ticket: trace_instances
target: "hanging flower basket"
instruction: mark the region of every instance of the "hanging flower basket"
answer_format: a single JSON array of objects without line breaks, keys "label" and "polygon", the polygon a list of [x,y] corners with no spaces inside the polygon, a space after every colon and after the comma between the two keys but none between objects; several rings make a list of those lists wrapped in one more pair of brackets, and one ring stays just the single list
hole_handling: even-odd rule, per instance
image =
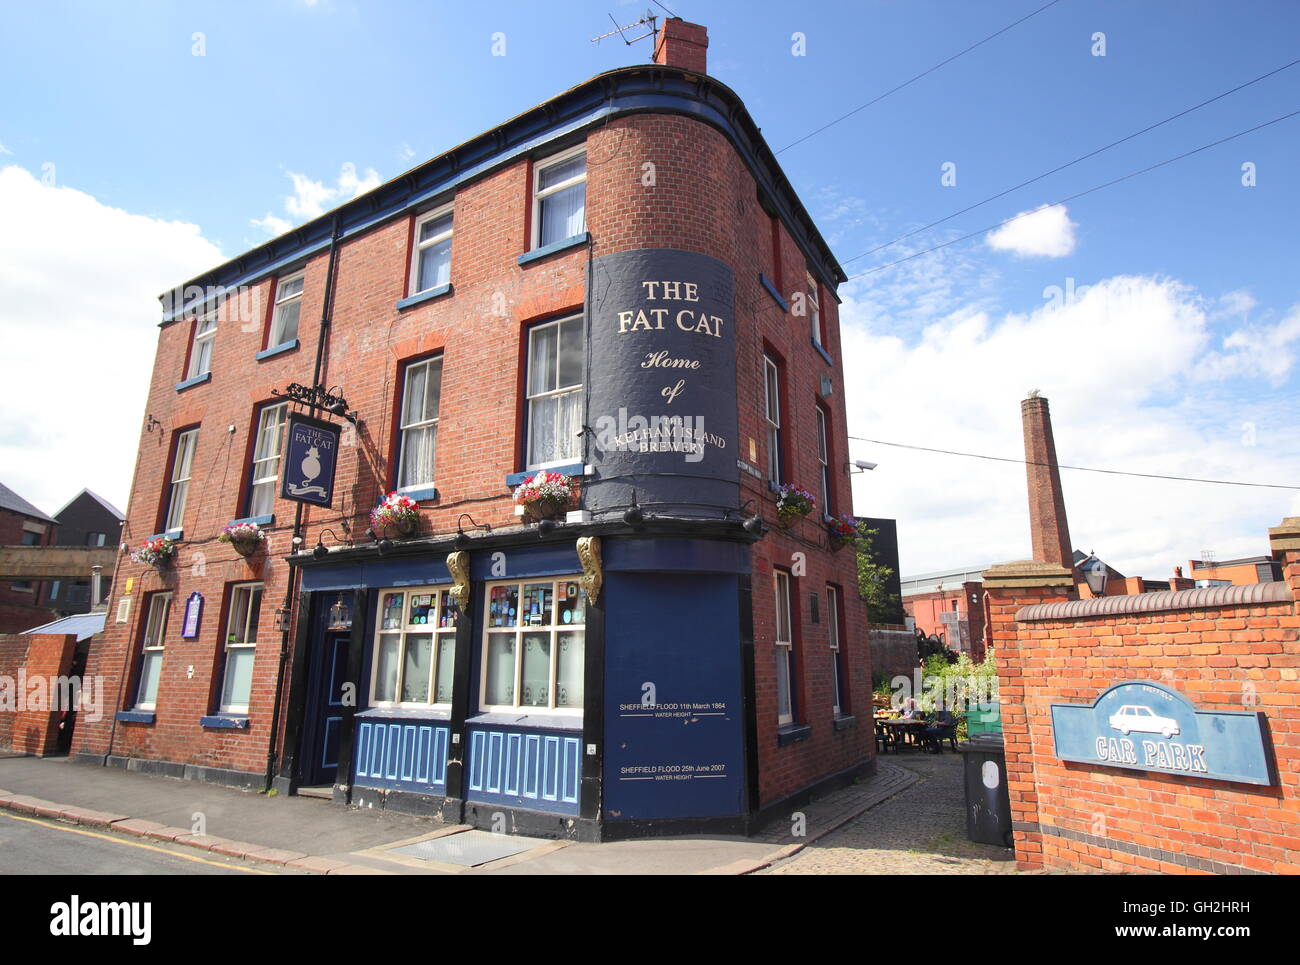
[{"label": "hanging flower basket", "polygon": [[832,519],[828,525],[829,544],[832,551],[839,551],[845,547],[856,544],[857,536],[857,520],[849,514],[840,514]]},{"label": "hanging flower basket", "polygon": [[218,538],[220,542],[229,544],[238,553],[242,556],[247,557],[265,544],[266,536],[258,524],[249,522],[240,522],[223,527],[223,531]]},{"label": "hanging flower basket", "polygon": [[527,478],[514,492],[514,505],[522,506],[526,517],[535,521],[560,518],[573,503],[574,489],[573,478],[561,473],[542,470]]},{"label": "hanging flower basket", "polygon": [[173,560],[177,549],[175,542],[163,536],[157,536],[147,540],[131,554],[131,559],[138,563],[143,563],[161,569]]},{"label": "hanging flower basket", "polygon": [[782,484],[778,490],[777,506],[778,524],[783,528],[789,529],[795,522],[809,514],[816,506],[815,497],[807,490],[799,486],[791,484]]},{"label": "hanging flower basket", "polygon": [[389,538],[410,536],[417,531],[420,517],[417,502],[395,491],[388,494],[370,513],[371,528],[378,534]]}]

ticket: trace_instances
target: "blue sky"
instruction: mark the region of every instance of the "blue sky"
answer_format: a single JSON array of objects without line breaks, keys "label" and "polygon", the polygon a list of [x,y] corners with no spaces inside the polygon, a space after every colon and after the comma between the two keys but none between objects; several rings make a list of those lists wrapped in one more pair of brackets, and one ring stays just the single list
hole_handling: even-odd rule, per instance
[{"label": "blue sky", "polygon": [[[66,480],[58,425],[37,433],[23,404],[0,411],[0,450],[23,451],[4,481],[49,511],[86,484],[123,504],[149,374],[158,291],[435,154],[603,70],[649,60],[650,45],[588,39],[644,12],[639,3],[476,4],[271,0],[264,2],[6,4],[0,44],[0,161],[13,201],[0,212],[0,242],[23,257],[24,273],[0,271],[0,332],[19,339],[44,323],[69,326],[116,409],[95,467]],[[1007,236],[999,249],[979,237],[853,281],[842,289],[853,434],[930,446],[1018,455],[1018,399],[1035,387],[1052,399],[1062,462],[1285,483],[1300,480],[1295,433],[1297,306],[1298,117],[1069,204],[1053,224]],[[999,37],[778,157],[850,275],[991,224],[1300,108],[1300,65],[1043,181],[865,258],[852,257],[1296,58],[1300,5],[1285,3],[1061,1]],[[1044,0],[866,2],[835,4],[677,2],[667,6],[710,29],[709,72],[738,91],[776,150],[1040,6]],[[882,465],[857,481],[857,512],[899,517],[905,572],[1026,555],[1023,476],[1018,470],[855,443],[854,455]],[[1290,493],[1066,476],[1076,543],[1153,578],[1208,547],[1224,555],[1265,552],[1263,528],[1300,509]],[[22,218],[52,211],[98,225],[116,240],[80,237],[81,256],[52,237],[47,257],[23,230]],[[1090,293],[1050,316],[1046,291],[1086,287]],[[93,252],[122,245],[119,218],[135,241],[112,271]],[[91,273],[98,298],[69,295],[59,279]],[[73,322],[110,304],[121,327]],[[32,386],[56,416],[55,386]],[[941,164],[955,164],[956,185],[941,184]],[[1244,162],[1255,164],[1256,186],[1242,186]],[[504,34],[505,56],[492,55],[495,33]],[[1093,56],[1098,31],[1105,34],[1105,56]]]}]

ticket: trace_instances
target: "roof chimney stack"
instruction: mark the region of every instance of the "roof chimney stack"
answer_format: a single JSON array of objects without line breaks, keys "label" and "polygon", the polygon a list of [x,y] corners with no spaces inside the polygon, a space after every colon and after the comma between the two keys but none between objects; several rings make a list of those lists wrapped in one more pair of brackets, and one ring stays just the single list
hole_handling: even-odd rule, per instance
[{"label": "roof chimney stack", "polygon": [[1075,568],[1047,398],[1040,397],[1036,391],[1022,402],[1022,412],[1033,559],[1037,561],[1058,564],[1071,571]]},{"label": "roof chimney stack", "polygon": [[708,39],[706,27],[674,17],[664,20],[655,38],[654,63],[703,74],[707,74],[707,55]]}]

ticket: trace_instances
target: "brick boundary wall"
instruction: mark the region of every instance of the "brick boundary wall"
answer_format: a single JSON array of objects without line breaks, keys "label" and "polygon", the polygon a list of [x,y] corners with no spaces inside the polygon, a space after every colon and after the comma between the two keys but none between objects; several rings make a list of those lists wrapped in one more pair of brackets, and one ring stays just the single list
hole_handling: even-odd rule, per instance
[{"label": "brick boundary wall", "polygon": [[[25,669],[27,682],[37,677],[49,679],[63,677],[69,672],[76,649],[76,635],[32,634],[28,635],[5,635],[0,638],[0,673],[12,678],[16,688],[19,671]],[[0,711],[0,748],[41,756],[57,751],[59,721],[63,710],[24,709]],[[15,638],[24,643],[14,643]]]},{"label": "brick boundary wall", "polygon": [[899,675],[911,678],[914,671],[918,669],[916,636],[912,631],[880,628],[871,628],[868,633],[871,660],[870,665],[874,677],[883,674],[888,681]]},{"label": "brick boundary wall", "polygon": [[[1078,600],[1072,572],[1054,564],[1027,562],[994,567],[985,573],[999,677],[1016,856],[1021,868],[1142,873],[1300,873],[1300,582],[1300,518],[1290,518],[1270,531],[1274,555],[1284,566],[1284,583],[1225,588],[1236,592],[1212,596],[1205,590],[1106,598],[1077,616],[1035,606]],[[1146,678],[1179,690],[1201,710],[1264,711],[1277,764],[1278,785],[1267,787],[1061,761],[1055,757],[1050,712],[1051,703],[1090,704],[1112,684]]]}]

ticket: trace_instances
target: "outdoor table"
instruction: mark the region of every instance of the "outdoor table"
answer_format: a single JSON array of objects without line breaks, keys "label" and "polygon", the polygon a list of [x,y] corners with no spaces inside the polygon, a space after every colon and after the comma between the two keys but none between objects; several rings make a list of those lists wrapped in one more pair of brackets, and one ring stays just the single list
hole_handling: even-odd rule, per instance
[{"label": "outdoor table", "polygon": [[916,732],[928,726],[930,722],[918,719],[896,719],[894,720],[883,720],[879,723],[886,728],[893,728],[904,740],[898,741],[897,746],[904,746],[909,735],[915,738]]}]

